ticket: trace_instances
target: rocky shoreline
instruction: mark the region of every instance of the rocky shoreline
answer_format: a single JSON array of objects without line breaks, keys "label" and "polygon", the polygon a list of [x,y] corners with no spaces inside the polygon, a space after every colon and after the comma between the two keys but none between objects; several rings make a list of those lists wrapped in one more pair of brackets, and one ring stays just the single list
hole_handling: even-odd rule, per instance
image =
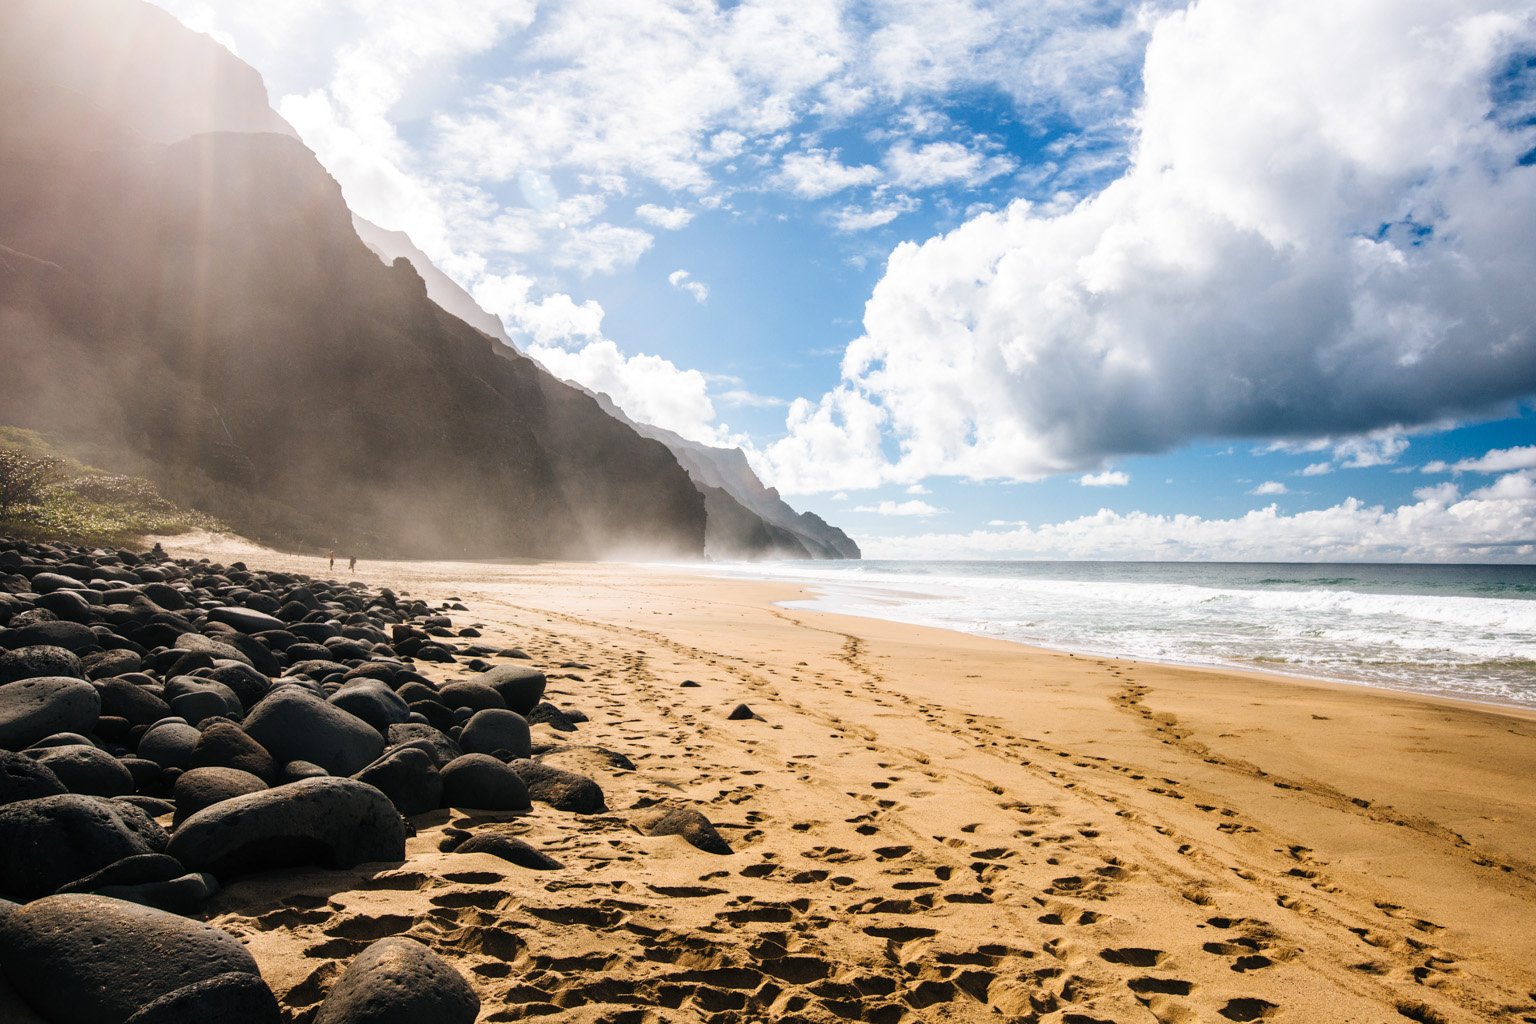
[{"label": "rocky shoreline", "polygon": [[[446,809],[510,813],[529,811],[534,800],[577,815],[607,810],[599,781],[539,759],[561,745],[534,742],[530,722],[572,734],[587,716],[542,700],[547,680],[520,649],[485,646],[474,626],[455,627],[450,612],[468,610],[453,599],[435,607],[388,589],[152,554],[0,540],[0,904],[0,1019],[75,1024],[167,1024],[197,1020],[261,1024],[289,1019],[237,937],[197,920],[210,896],[231,879],[286,868],[399,867],[405,860],[412,817]],[[326,1024],[399,1021],[470,1024],[480,1000],[454,967],[414,939],[391,935],[365,947],[306,1018]],[[453,828],[440,839],[443,852],[482,853],[531,870],[559,868],[560,863],[524,840],[493,830]],[[682,836],[704,851],[730,853],[730,847],[698,811],[678,809],[655,816],[650,834]],[[466,670],[471,677],[440,683],[418,669],[427,662]],[[624,755],[599,749],[597,760],[632,769]]]}]

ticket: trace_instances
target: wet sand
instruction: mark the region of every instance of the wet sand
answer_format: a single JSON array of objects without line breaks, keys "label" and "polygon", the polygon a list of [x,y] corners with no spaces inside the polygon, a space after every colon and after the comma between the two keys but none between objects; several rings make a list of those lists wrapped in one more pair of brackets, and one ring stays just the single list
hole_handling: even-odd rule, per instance
[{"label": "wet sand", "polygon": [[[636,566],[362,562],[355,578],[432,599],[461,598],[454,626],[480,624],[488,644],[522,647],[551,676],[548,699],[591,717],[573,734],[535,725],[535,739],[568,745],[547,761],[593,776],[607,793],[608,813],[576,816],[541,805],[523,817],[443,812],[418,818],[406,864],[344,872],[289,872],[236,882],[212,901],[212,921],[246,937],[274,992],[302,1018],[357,951],[382,935],[411,934],[453,960],[482,996],[481,1021],[1044,1021],[1536,1022],[1536,715],[1341,685],[1067,655],[936,630],[775,607],[799,588]],[[485,855],[438,852],[444,828],[458,825],[514,833],[565,864],[559,871],[531,872]],[[678,805],[703,811],[736,851],[724,857],[639,831],[635,822]],[[209,540],[165,538],[169,552],[347,579],[323,563]],[[473,676],[458,666],[429,665],[434,680]],[[622,771],[592,747],[623,753],[636,767]],[[726,720],[745,701],[761,719]]]}]

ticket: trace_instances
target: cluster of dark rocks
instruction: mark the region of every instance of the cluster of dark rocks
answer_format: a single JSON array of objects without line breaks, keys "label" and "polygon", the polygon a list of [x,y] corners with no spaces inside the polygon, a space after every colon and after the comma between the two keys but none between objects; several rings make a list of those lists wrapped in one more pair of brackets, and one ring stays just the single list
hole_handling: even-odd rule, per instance
[{"label": "cluster of dark rocks", "polygon": [[[115,551],[0,540],[0,974],[30,1007],[49,1022],[277,1021],[276,1004],[238,940],[186,916],[198,913],[220,882],[250,872],[305,865],[337,868],[403,860],[412,816],[448,807],[521,812],[535,799],[575,813],[605,810],[602,789],[591,779],[538,761],[529,722],[569,732],[585,717],[542,701],[547,677],[527,664],[490,665],[485,658],[526,659],[526,654],[477,646],[473,627],[456,630],[446,611],[392,592],[303,576]],[[473,1021],[473,995],[455,971],[418,943],[391,938],[361,953],[319,1012],[325,1022]],[[525,843],[456,838],[452,845],[531,867],[559,866]],[[422,661],[456,664],[476,677],[438,685],[414,667]],[[406,994],[396,980],[413,973],[435,979]]]}]

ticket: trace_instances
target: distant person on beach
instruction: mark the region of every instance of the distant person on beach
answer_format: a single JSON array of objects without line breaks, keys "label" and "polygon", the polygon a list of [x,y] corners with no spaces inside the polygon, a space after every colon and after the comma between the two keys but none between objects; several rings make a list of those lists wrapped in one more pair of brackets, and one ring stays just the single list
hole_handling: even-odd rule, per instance
[{"label": "distant person on beach", "polygon": [[357,560],[354,554],[353,556],[349,556],[349,563],[348,567],[350,572],[355,572]]},{"label": "distant person on beach", "polygon": [[328,551],[329,569],[334,570],[336,554],[333,548],[332,550]]}]

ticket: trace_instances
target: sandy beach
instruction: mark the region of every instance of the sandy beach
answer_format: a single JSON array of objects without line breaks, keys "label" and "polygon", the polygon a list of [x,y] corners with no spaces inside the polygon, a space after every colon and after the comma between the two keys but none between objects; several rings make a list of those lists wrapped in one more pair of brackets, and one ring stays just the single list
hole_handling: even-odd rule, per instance
[{"label": "sandy beach", "polygon": [[[590,716],[574,734],[535,725],[535,740],[566,746],[545,760],[595,778],[611,810],[580,816],[542,805],[523,816],[423,815],[402,867],[289,872],[236,881],[212,900],[209,920],[245,938],[281,1003],[300,1014],[316,1006],[349,958],[380,936],[410,934],[451,960],[481,995],[481,1021],[1033,1021],[1069,1024],[1153,1021],[1536,1022],[1536,715],[1342,685],[1059,654],[966,635],[777,607],[796,587],[624,564],[361,563],[356,579],[466,606],[454,626],[478,625],[489,644],[522,647],[550,676],[549,700]],[[445,828],[507,830],[563,863],[562,870],[534,873],[486,855],[439,852]],[[333,577],[322,560],[172,536],[169,553]],[[679,805],[703,811],[735,850],[725,857],[640,831],[647,818]],[[421,666],[436,681],[472,676],[453,664]],[[758,718],[727,719],[744,702]]]}]

